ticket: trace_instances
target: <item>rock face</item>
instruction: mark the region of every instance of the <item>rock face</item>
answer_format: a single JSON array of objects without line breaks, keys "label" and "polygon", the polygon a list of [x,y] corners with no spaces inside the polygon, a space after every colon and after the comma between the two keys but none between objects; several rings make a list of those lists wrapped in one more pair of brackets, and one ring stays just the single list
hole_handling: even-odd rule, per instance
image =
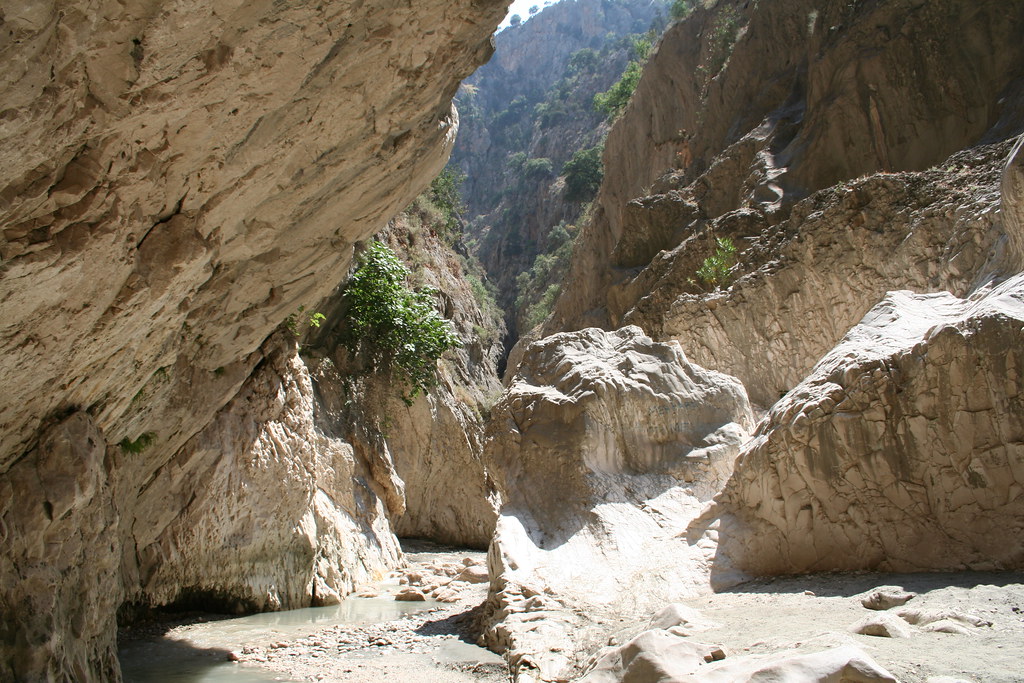
[{"label": "rock face", "polygon": [[[301,379],[281,356],[260,349],[272,331],[301,305],[315,305],[343,279],[354,243],[384,226],[445,164],[457,121],[450,103],[459,82],[490,55],[489,36],[505,11],[507,2],[401,3],[219,3],[209,6],[176,0],[143,0],[128,7],[19,2],[3,8],[0,144],[0,386],[19,399],[0,402],[0,517],[6,544],[0,599],[0,678],[109,681],[118,677],[113,653],[114,613],[121,600],[160,600],[183,592],[204,568],[211,569],[202,591],[231,587],[233,597],[260,606],[304,604],[345,590],[352,578],[394,561],[394,547],[335,537],[337,533],[385,534],[378,504],[358,483],[340,494],[341,476],[359,476],[361,458],[327,436],[297,432],[313,424],[292,391]],[[273,475],[296,484],[298,491],[259,510],[260,497],[233,488],[244,481],[262,492]],[[268,551],[284,554],[264,559],[252,534],[262,514],[280,510]],[[197,508],[220,490],[229,494],[217,512]],[[248,574],[269,567],[296,575],[286,580]],[[250,401],[258,417],[243,417],[233,400]],[[225,559],[221,544],[235,551],[221,573],[211,566]],[[220,447],[252,446],[223,459]],[[252,511],[230,519],[235,504]],[[319,493],[340,495],[329,506]],[[311,461],[313,444],[327,449]]]},{"label": "rock face", "polygon": [[[573,608],[581,602],[547,558],[615,568],[634,602],[652,610],[659,571],[643,572],[644,563],[674,554],[677,587],[724,586],[757,575],[848,569],[1016,568],[1024,565],[1019,539],[1024,528],[1024,484],[1020,481],[1024,379],[1020,377],[1022,181],[1019,134],[1023,128],[1021,12],[1007,21],[1003,3],[902,0],[887,3],[705,2],[667,31],[605,149],[605,177],[591,221],[583,227],[562,295],[545,329],[553,341],[576,329],[638,325],[657,341],[676,342],[695,364],[735,376],[768,413],[742,451],[720,494],[718,472],[699,495],[715,499],[697,518],[686,505],[662,506],[639,484],[630,484],[639,517],[659,511],[661,529],[687,526],[654,548],[628,544],[631,563],[618,567],[618,553],[587,554],[618,534],[616,498],[593,497],[580,528],[592,533],[591,547],[548,521],[552,501],[586,500],[575,461],[590,461],[565,444],[565,430],[544,425],[539,397],[514,403],[523,386],[513,383],[502,409],[515,417],[504,427],[517,436],[493,445],[498,462],[531,461],[520,453],[567,451],[571,456],[532,465],[505,465],[514,475],[501,489],[513,492],[529,466],[558,486],[508,496],[491,550],[493,613],[502,619],[487,637],[510,648],[523,680],[551,678],[572,665],[562,634],[576,630],[577,642],[594,644],[617,632],[601,608],[629,621],[630,611],[610,598],[585,622]],[[722,237],[737,245],[738,260],[719,287],[696,275]],[[645,648],[613,653],[608,680],[632,680],[627,660]],[[674,677],[654,649],[635,680]],[[646,427],[649,413],[633,407],[617,421],[624,435]],[[744,680],[756,670],[725,661],[719,680]],[[531,351],[548,343],[543,340],[518,352],[524,377],[534,372]],[[594,570],[576,583],[615,596]],[[847,658],[820,676],[854,676]],[[573,404],[556,393],[559,411]],[[629,539],[653,537],[652,531],[637,531]]]},{"label": "rock face", "polygon": [[134,540],[140,560],[136,601],[146,604],[218,604],[229,611],[269,610],[302,605],[334,604],[356,587],[378,578],[398,564],[401,553],[387,520],[384,499],[374,492],[389,485],[355,449],[319,419],[311,378],[286,331],[266,345],[264,361],[239,395],[144,486],[138,502]]},{"label": "rock face", "polygon": [[[701,8],[666,32],[639,85],[630,106],[608,137],[605,155],[606,174],[595,214],[578,247],[567,287],[548,331],[595,325],[620,326],[670,261],[678,261],[675,290],[661,293],[662,311],[681,292],[729,220],[741,238],[771,233],[798,201],[816,191],[868,173],[926,169],[967,146],[1004,139],[1021,130],[1021,16],[1006,20],[1006,5],[994,0],[966,5],[955,0],[844,4],[789,0],[764,5],[722,1]],[[859,313],[842,325],[824,353],[890,287],[883,286]],[[686,258],[674,251],[685,238],[703,234],[699,257],[691,247]]]},{"label": "rock face", "polygon": [[344,318],[338,299],[325,307],[329,321],[307,344],[322,415],[385,473],[393,527],[399,536],[429,538],[441,542],[486,549],[496,522],[494,492],[482,459],[484,423],[488,408],[502,391],[495,366],[502,350],[500,324],[482,312],[468,283],[456,252],[418,215],[403,212],[380,236],[407,264],[420,264],[413,276],[419,284],[437,288],[442,299],[440,306],[453,325],[463,347],[448,352],[438,365],[437,386],[408,405],[401,399],[405,389],[394,378],[386,375],[366,377],[347,384],[337,370],[351,363],[338,341]]},{"label": "rock face", "polygon": [[967,301],[946,294],[918,295],[900,291],[891,293],[819,363],[809,377],[775,405],[744,452],[718,503],[725,514],[720,529],[719,561],[756,574],[861,568],[898,570],[1020,567],[1024,560],[1019,540],[1024,530],[1024,412],[1021,371],[1024,345],[1024,278],[1018,276]]},{"label": "rock face", "polygon": [[504,502],[489,553],[492,594],[486,609],[491,626],[484,637],[489,647],[507,650],[514,672],[547,680],[567,674],[580,651],[594,644],[601,620],[645,611],[704,588],[713,540],[691,545],[680,533],[727,477],[734,455],[753,422],[743,387],[733,378],[689,364],[677,345],[651,342],[638,328],[628,327],[609,333],[594,329],[555,335],[529,346],[517,376],[494,410],[485,455]]},{"label": "rock face", "polygon": [[[786,220],[774,225],[755,210],[743,209],[724,215],[657,258],[634,280],[611,291],[620,316],[661,338],[676,338],[696,362],[735,375],[743,381],[755,403],[768,407],[803,379],[818,360],[890,290],[947,291],[963,297],[996,272],[1014,272],[1005,262],[1005,213],[1000,213],[1000,172],[1013,144],[1005,142],[959,153],[929,171],[873,175],[821,191],[795,205]],[[743,249],[730,287],[710,293],[694,278],[715,237],[728,237]],[[647,212],[666,211],[664,205],[682,203],[664,196],[647,203]]]}]

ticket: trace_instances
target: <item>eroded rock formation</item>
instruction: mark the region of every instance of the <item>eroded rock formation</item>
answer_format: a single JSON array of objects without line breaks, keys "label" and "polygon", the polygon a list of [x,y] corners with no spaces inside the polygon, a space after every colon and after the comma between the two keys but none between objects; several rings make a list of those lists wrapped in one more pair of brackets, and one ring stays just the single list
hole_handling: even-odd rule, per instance
[{"label": "eroded rock formation", "polygon": [[731,471],[731,463],[753,422],[748,401],[738,380],[689,363],[676,344],[655,343],[634,326],[607,333],[596,329],[553,335],[528,347],[520,371],[494,410],[485,455],[502,497],[500,516],[489,554],[492,594],[486,609],[491,627],[484,636],[487,645],[507,651],[513,670],[524,680],[553,680],[570,672],[581,652],[595,644],[603,630],[601,623],[644,613],[676,597],[704,589],[713,541],[692,545],[682,532],[685,521],[694,519]]},{"label": "eroded rock formation", "polygon": [[[205,575],[208,587],[239,587],[230,597],[265,606],[302,604],[343,591],[360,573],[394,560],[394,547],[385,543],[366,554],[332,537],[335,531],[383,533],[376,498],[362,496],[359,484],[331,502],[338,480],[367,466],[330,438],[295,432],[312,424],[292,391],[304,375],[262,344],[287,315],[321,300],[344,278],[354,243],[378,230],[434,177],[447,159],[457,122],[450,102],[459,82],[491,54],[489,37],[507,7],[507,1],[425,3],[219,3],[210,6],[175,0],[146,0],[126,6],[11,2],[3,8],[0,53],[7,68],[0,80],[5,109],[0,119],[0,257],[0,383],[9,398],[0,403],[0,516],[5,544],[0,610],[0,677],[15,679],[115,680],[114,613],[122,599],[163,599],[198,579],[204,563],[224,559],[221,543],[235,549],[235,562]],[[260,522],[259,502],[234,487],[279,475],[296,484],[295,498],[283,497],[272,547],[290,547],[278,560],[257,558],[260,541],[247,534]],[[295,576],[231,577],[230,568],[295,572]],[[219,490],[229,494],[220,512],[198,509]],[[242,448],[224,459],[221,447]],[[245,400],[256,412],[240,415]],[[326,451],[309,461],[314,445]]]},{"label": "eroded rock formation", "polygon": [[[669,28],[649,64],[628,109],[610,134],[605,147],[606,173],[594,219],[583,232],[566,289],[547,328],[549,332],[591,325],[618,326],[649,292],[670,260],[680,262],[672,292],[665,292],[663,307],[671,303],[708,253],[721,229],[709,228],[710,222],[730,223],[741,238],[766,233],[788,217],[795,203],[812,193],[868,173],[924,169],[971,145],[1001,140],[1021,131],[1022,13],[1007,17],[1007,4],[992,0],[968,5],[950,0],[843,4],[788,0],[767,5],[722,1]],[[826,350],[890,287],[883,285],[857,315],[838,327]],[[705,232],[700,256],[675,252],[685,238]]]},{"label": "eroded rock formation", "polygon": [[[692,363],[738,377],[755,403],[770,409],[714,504],[696,518],[679,507],[665,514],[666,525],[692,520],[661,548],[694,571],[688,581],[668,574],[631,575],[651,554],[639,549],[623,572],[635,605],[688,585],[715,589],[756,575],[843,569],[1019,568],[1024,492],[1020,479],[1024,383],[1020,375],[1021,168],[1022,92],[1021,13],[1007,20],[1005,4],[903,1],[887,3],[733,2],[706,2],[668,30],[605,148],[606,173],[593,218],[582,230],[564,292],[544,330],[557,339],[570,329],[638,325],[656,341],[677,341]],[[576,643],[595,643],[618,631],[597,608],[593,620],[579,618],[573,588],[539,581],[508,587],[522,557],[544,557],[531,531],[552,504],[535,490],[513,517],[501,516],[492,551],[494,613],[503,619],[488,636],[510,648],[523,680],[543,679],[572,660],[563,642],[553,657],[545,644],[576,628]],[[703,282],[697,273],[720,238],[732,238],[739,256],[723,283]],[[643,656],[644,646],[618,646],[594,680],[632,680],[627,659]],[[603,544],[629,546],[637,535],[603,522],[611,505],[597,499],[589,512]],[[558,500],[574,500],[571,471],[544,464],[534,482],[557,482]],[[514,350],[511,357],[525,369],[542,341]],[[747,664],[721,665],[723,680],[744,680]],[[547,553],[588,558],[565,538]],[[629,514],[651,514],[651,502],[638,494]],[[553,441],[545,428],[543,438],[516,443],[524,452]],[[657,681],[657,646],[641,673]],[[547,567],[537,558],[521,565],[543,577]],[[634,411],[623,432],[647,421],[646,413]],[[688,672],[697,680],[716,680],[710,667]],[[525,414],[508,428],[524,434]],[[546,377],[541,397],[559,381]],[[610,611],[630,621],[628,607]],[[616,566],[602,555],[595,565]]]},{"label": "eroded rock formation", "polygon": [[744,452],[719,501],[722,518],[716,567],[735,567],[757,575],[839,569],[917,570],[1010,568],[1024,565],[1024,550],[1018,542],[1024,532],[1024,335],[1024,278],[1018,276],[967,301],[945,294],[890,293],[815,368],[813,373],[775,405]]}]

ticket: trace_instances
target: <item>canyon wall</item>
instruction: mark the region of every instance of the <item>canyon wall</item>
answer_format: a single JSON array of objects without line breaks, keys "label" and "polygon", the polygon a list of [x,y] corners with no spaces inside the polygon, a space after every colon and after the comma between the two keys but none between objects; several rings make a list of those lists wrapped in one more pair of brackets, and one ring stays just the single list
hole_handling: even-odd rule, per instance
[{"label": "canyon wall", "polygon": [[[570,410],[560,376],[537,375],[538,354],[568,333],[619,335],[638,326],[656,343],[677,343],[690,364],[735,377],[764,415],[725,476],[672,472],[673,487],[702,489],[703,510],[667,505],[661,492],[630,482],[628,501],[596,495],[579,523],[581,538],[546,531],[553,501],[574,501],[575,457],[543,462],[534,474],[512,457],[496,458],[494,475],[505,503],[491,548],[490,644],[508,649],[517,681],[539,681],[584,674],[583,648],[622,634],[632,606],[653,611],[676,595],[721,589],[755,576],[843,569],[938,570],[1019,568],[1024,492],[1020,478],[1024,421],[1019,353],[1022,314],[1021,151],[1024,126],[1024,3],[980,2],[719,2],[704,2],[667,30],[605,146],[605,174],[592,219],[582,227],[564,289],[540,340],[521,344],[509,358],[524,377],[539,377],[526,394],[517,375],[500,405],[515,416],[503,437],[496,422],[492,453],[603,452],[585,432],[545,426],[538,415]],[[654,518],[664,531],[660,546],[688,577],[656,570],[626,579],[629,606],[602,611],[618,593],[604,590],[602,566],[613,567],[623,547],[632,559],[619,578],[658,555],[643,546],[644,535],[607,520],[620,502],[622,517]],[[598,349],[561,367],[578,391],[609,376]],[[721,241],[731,240],[736,256],[717,283],[699,274]],[[623,420],[617,447],[626,448],[631,430],[654,428],[648,411],[635,410]],[[596,586],[587,596],[557,579],[574,568]],[[623,381],[614,392],[589,397],[610,411],[629,390]],[[620,670],[594,680],[626,680],[625,662],[639,647],[622,645]],[[681,410],[679,421],[697,420],[700,404]],[[584,481],[599,479],[593,454]],[[544,559],[562,557],[557,573]]]},{"label": "canyon wall", "polygon": [[[5,544],[0,601],[0,678],[115,681],[114,615],[122,601],[160,602],[195,588],[247,607],[295,606],[325,599],[398,559],[386,525],[387,479],[364,457],[315,425],[305,394],[309,379],[280,346],[265,341],[289,314],[324,299],[346,275],[353,244],[383,227],[444,167],[458,121],[450,102],[460,81],[492,54],[489,38],[508,2],[468,0],[451,3],[196,3],[183,0],[145,0],[128,4],[8,3],[0,16],[4,111],[0,117],[0,281],[0,381],[9,399],[0,403],[0,517]],[[293,492],[263,508],[257,489],[276,477],[296,484]],[[225,504],[217,512],[203,506],[214,499]],[[273,523],[273,538],[254,534]]]},{"label": "canyon wall", "polygon": [[[1021,14],[996,1],[965,4],[956,2],[820,3],[788,0],[769,5],[722,1],[700,8],[668,29],[646,69],[628,109],[608,137],[605,150],[606,173],[595,216],[579,241],[568,280],[574,283],[561,298],[547,332],[589,325],[616,326],[650,293],[653,281],[629,288],[638,277],[654,278],[667,261],[681,261],[677,250],[685,239],[702,233],[706,238],[686,252],[697,265],[710,253],[718,221],[733,224],[740,238],[771,233],[798,202],[812,193],[873,172],[918,171],[943,162],[955,152],[976,144],[1007,139],[1022,128]],[[682,291],[701,293],[701,286],[686,289],[693,272],[675,279],[662,309]],[[873,301],[836,328],[831,344],[866,311]],[[873,292],[877,301],[887,286],[881,283]],[[677,335],[686,350],[686,334]]]}]

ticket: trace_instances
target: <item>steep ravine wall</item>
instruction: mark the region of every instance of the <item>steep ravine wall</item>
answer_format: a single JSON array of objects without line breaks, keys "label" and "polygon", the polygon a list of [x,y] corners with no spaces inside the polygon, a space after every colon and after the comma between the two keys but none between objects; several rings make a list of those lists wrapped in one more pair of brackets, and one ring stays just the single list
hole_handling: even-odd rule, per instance
[{"label": "steep ravine wall", "polygon": [[[593,218],[580,239],[564,292],[546,329],[550,332],[590,325],[617,326],[636,304],[643,289],[623,297],[609,296],[656,262],[659,250],[671,251],[712,221],[740,209],[752,210],[762,225],[747,230],[766,231],[787,217],[795,203],[816,191],[876,171],[920,170],[942,162],[956,151],[978,143],[1003,140],[1022,130],[1021,101],[1024,55],[1019,37],[1024,31],[1020,11],[1009,12],[1007,3],[901,0],[895,2],[815,3],[804,0],[785,0],[764,5],[721,0],[669,28],[648,65],[630,105],[610,134],[605,147],[606,173]],[[664,200],[650,211],[644,210],[658,198]],[[1024,10],[1024,3],[1016,0],[1010,6]]]},{"label": "steep ravine wall", "polygon": [[[446,162],[457,123],[451,100],[459,82],[491,54],[489,37],[509,3],[501,1],[434,3],[218,3],[148,0],[109,8],[47,2],[4,6],[0,54],[7,67],[0,81],[5,108],[0,120],[0,384],[9,398],[0,404],[0,528],[7,550],[0,562],[0,679],[117,680],[113,617],[122,600],[162,600],[201,581],[203,563],[234,559],[206,575],[206,588],[246,585],[250,591],[227,596],[258,607],[291,606],[336,592],[395,560],[394,546],[363,541],[390,537],[381,513],[375,473],[330,434],[295,434],[313,424],[299,386],[309,382],[283,351],[263,343],[288,314],[321,300],[344,278],[354,243],[377,231],[424,187]],[[296,498],[272,518],[239,488],[271,477],[296,483]],[[220,490],[246,514],[217,524],[202,507]],[[256,531],[272,523],[278,531],[271,547],[290,546],[291,557],[264,558]],[[357,530],[361,549],[347,543]]]}]

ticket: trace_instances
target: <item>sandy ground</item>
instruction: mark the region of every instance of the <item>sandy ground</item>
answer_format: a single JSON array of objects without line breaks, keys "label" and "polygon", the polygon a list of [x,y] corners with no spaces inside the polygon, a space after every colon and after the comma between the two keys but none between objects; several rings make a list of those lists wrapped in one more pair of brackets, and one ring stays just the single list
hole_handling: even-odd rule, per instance
[{"label": "sandy ground", "polygon": [[[694,640],[723,646],[729,657],[792,650],[808,653],[844,644],[856,644],[903,683],[968,681],[972,683],[1024,683],[1024,573],[871,574],[866,572],[803,576],[755,581],[718,594],[682,601],[720,626],[694,635]],[[967,622],[957,622],[966,633],[932,632],[907,623],[908,638],[893,638],[854,634],[849,628],[866,617],[882,614],[862,606],[859,595],[887,584],[918,594],[903,606],[885,610],[894,614],[904,608],[966,616]],[[633,635],[638,629],[625,629],[617,636],[620,641]],[[978,627],[968,622],[984,623]]]},{"label": "sandy ground", "polygon": [[[858,646],[904,683],[1024,683],[1024,573],[872,574],[867,572],[800,576],[751,582],[724,592],[683,601],[717,626],[691,636],[698,641],[723,646],[728,658],[787,651],[807,653],[847,644]],[[209,650],[223,668],[226,659],[234,660],[236,678],[221,668],[219,677],[194,680],[231,680],[436,683],[503,682],[510,680],[503,659],[474,645],[473,611],[486,597],[487,584],[460,585],[456,602],[444,603],[430,601],[415,603],[419,611],[373,623],[348,623],[262,631],[246,645]],[[854,634],[850,627],[867,617],[884,613],[863,607],[860,595],[882,586],[895,586],[917,594],[902,607],[892,607],[889,614],[907,608],[952,617],[959,633],[934,632],[921,625],[905,624],[910,637],[894,638]],[[465,561],[483,563],[483,554],[419,544],[407,545],[408,571],[428,574],[440,564]],[[164,637],[196,647],[210,645],[203,635],[210,622],[173,624],[164,629]],[[378,592],[377,605],[405,588],[397,574],[369,592]],[[612,639],[620,644],[647,627],[644,623],[624,624]]]}]

